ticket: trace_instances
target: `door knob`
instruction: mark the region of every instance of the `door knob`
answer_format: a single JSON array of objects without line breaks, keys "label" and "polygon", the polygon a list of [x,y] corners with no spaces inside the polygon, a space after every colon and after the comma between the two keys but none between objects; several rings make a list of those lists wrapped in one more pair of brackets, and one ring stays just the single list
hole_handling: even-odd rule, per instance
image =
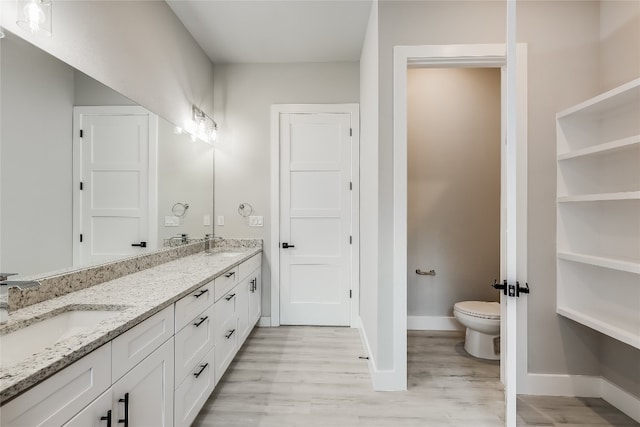
[{"label": "door knob", "polygon": [[139,242],[141,243],[134,243],[130,246],[134,247],[138,247],[145,248],[147,247],[147,242],[143,241]]},{"label": "door knob", "polygon": [[295,245],[287,243],[288,242],[284,242],[282,243],[282,247],[283,249],[294,248],[295,246]]}]

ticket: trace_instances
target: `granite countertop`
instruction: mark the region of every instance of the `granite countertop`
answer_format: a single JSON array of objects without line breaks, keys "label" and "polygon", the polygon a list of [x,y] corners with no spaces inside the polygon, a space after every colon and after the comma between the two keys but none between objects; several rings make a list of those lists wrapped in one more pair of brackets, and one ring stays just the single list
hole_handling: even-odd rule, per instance
[{"label": "granite countertop", "polygon": [[85,310],[117,310],[118,314],[99,323],[96,328],[64,339],[16,364],[0,367],[0,402],[5,402],[57,372],[203,285],[217,277],[227,270],[239,264],[262,251],[260,246],[228,249],[234,254],[207,253],[202,252],[172,261],[129,275],[26,307],[10,313],[8,322],[0,326],[0,336],[65,311],[70,307]]}]

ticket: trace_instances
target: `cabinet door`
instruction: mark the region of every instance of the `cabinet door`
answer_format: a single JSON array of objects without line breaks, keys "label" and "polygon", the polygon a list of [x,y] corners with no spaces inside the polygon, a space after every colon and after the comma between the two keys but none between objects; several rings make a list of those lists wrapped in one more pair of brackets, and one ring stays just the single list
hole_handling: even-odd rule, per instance
[{"label": "cabinet door", "polygon": [[241,347],[250,331],[249,322],[249,300],[250,290],[252,286],[252,278],[247,277],[235,288],[235,292],[237,292],[235,309],[238,320],[238,348]]},{"label": "cabinet door", "polygon": [[[110,388],[100,396],[79,413],[67,423],[63,427],[105,427],[116,424],[112,410],[113,390]],[[111,416],[111,423],[107,420]]]},{"label": "cabinet door", "polygon": [[128,425],[132,427],[173,427],[174,342],[172,337],[113,385],[113,425],[119,425],[120,420],[128,419]]},{"label": "cabinet door", "polygon": [[251,277],[254,282],[253,286],[250,287],[249,298],[249,323],[250,329],[253,328],[260,318],[261,316],[261,276],[260,269],[257,269]]}]

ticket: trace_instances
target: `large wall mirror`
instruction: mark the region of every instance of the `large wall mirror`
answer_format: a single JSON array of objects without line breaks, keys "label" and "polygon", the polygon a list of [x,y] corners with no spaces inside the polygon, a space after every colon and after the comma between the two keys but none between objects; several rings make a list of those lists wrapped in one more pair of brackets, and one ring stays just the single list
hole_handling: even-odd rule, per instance
[{"label": "large wall mirror", "polygon": [[182,234],[189,239],[200,239],[213,232],[213,146],[178,132],[175,126],[106,86],[7,31],[0,43],[0,271],[25,276],[43,275],[65,269],[82,267],[156,250],[183,241]]}]

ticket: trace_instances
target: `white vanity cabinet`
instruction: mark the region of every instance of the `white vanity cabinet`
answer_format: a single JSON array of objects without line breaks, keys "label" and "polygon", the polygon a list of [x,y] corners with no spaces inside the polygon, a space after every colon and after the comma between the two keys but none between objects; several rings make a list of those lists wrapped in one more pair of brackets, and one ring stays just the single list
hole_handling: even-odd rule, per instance
[{"label": "white vanity cabinet", "polygon": [[249,284],[249,320],[250,330],[257,324],[261,316],[261,273],[260,268],[257,268],[250,277]]},{"label": "white vanity cabinet", "polygon": [[169,427],[173,425],[173,339],[170,339],[148,356],[120,379],[116,383],[68,422],[64,427],[103,427],[119,425],[134,427]]}]

